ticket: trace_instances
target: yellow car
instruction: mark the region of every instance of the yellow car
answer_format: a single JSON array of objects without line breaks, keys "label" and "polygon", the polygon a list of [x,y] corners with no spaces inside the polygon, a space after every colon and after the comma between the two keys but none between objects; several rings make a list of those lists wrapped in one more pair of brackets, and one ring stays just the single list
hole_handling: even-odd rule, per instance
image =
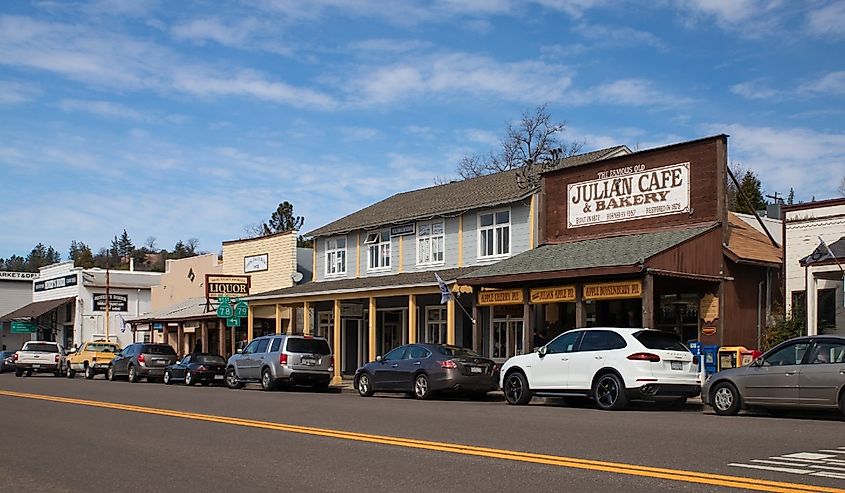
[{"label": "yellow car", "polygon": [[121,350],[120,346],[115,343],[102,340],[98,340],[85,343],[67,356],[66,361],[66,376],[69,378],[74,378],[77,372],[83,372],[86,379],[93,379],[96,374],[105,374],[110,363]]}]

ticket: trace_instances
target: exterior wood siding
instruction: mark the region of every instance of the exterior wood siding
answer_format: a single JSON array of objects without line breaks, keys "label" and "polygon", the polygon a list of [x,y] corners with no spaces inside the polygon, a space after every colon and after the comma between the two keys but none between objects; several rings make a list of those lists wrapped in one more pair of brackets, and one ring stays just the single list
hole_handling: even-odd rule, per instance
[{"label": "exterior wood siding", "polygon": [[712,230],[653,257],[646,262],[647,267],[651,268],[684,273],[717,276],[721,275],[723,255],[721,241],[722,229],[717,227]]}]

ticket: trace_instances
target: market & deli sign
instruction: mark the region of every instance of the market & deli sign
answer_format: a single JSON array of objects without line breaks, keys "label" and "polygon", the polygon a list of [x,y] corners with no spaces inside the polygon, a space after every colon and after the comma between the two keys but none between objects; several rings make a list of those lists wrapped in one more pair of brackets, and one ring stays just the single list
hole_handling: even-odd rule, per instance
[{"label": "market & deli sign", "polygon": [[686,213],[690,212],[690,163],[686,162],[663,167],[647,169],[642,166],[630,167],[601,172],[598,179],[568,184],[567,189],[567,209],[568,227],[573,228],[641,219],[673,214]]},{"label": "market & deli sign", "polygon": [[207,299],[215,299],[222,296],[227,297],[241,297],[249,295],[250,285],[250,276],[246,275],[218,275],[206,274],[206,281],[205,286]]}]

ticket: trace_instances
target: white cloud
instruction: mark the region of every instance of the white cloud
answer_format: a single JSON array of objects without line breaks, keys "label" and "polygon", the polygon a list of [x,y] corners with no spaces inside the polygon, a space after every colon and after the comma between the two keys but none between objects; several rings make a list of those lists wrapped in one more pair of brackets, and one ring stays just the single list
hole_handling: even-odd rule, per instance
[{"label": "white cloud", "polygon": [[825,95],[840,95],[845,94],[845,71],[835,71],[826,74],[819,79],[815,81],[807,83],[801,86],[801,91],[812,93]]},{"label": "white cloud", "polygon": [[652,33],[635,29],[625,26],[614,26],[597,24],[579,23],[572,30],[582,38],[593,41],[592,47],[602,48],[613,47],[624,47],[629,48],[639,46],[650,46],[662,50],[668,50],[668,45],[656,35]]},{"label": "white cloud", "polygon": [[674,96],[662,90],[655,88],[653,82],[645,79],[631,78],[606,83],[581,91],[571,100],[572,104],[585,104],[597,102],[601,103],[634,106],[648,106],[665,107],[681,105],[690,103],[691,99],[684,97]]},{"label": "white cloud", "polygon": [[818,9],[813,10],[807,14],[807,28],[810,33],[816,36],[821,37],[842,38],[845,34],[845,2],[841,1],[837,1]]},{"label": "white cloud", "polygon": [[756,79],[758,80],[749,81],[735,84],[729,87],[731,92],[747,99],[773,99],[781,96],[783,94],[780,91],[764,86],[762,80]]},{"label": "white cloud", "polygon": [[496,146],[500,144],[500,138],[496,133],[486,130],[472,128],[467,129],[462,129],[455,132],[461,141],[465,141],[492,146]]},{"label": "white cloud", "polygon": [[82,111],[106,117],[140,121],[149,119],[143,113],[121,104],[108,101],[78,100],[77,99],[64,99],[58,102],[58,107],[64,111]]},{"label": "white cloud", "polygon": [[396,55],[413,51],[417,51],[432,46],[431,42],[413,39],[402,39],[378,38],[358,41],[353,42],[349,44],[349,49],[360,54],[392,54]]},{"label": "white cloud", "polygon": [[713,19],[718,26],[735,34],[748,37],[770,36],[774,33],[778,33],[782,30],[777,28],[788,14],[783,14],[784,7],[791,3],[779,0],[674,0],[679,9],[690,15],[682,21],[690,28],[695,28],[701,20]]},{"label": "white cloud", "polygon": [[201,45],[208,41],[213,41],[225,46],[241,46],[249,37],[251,32],[258,24],[255,19],[246,19],[233,24],[224,22],[220,19],[210,18],[192,20],[172,26],[170,30],[174,38],[181,40],[189,40]]},{"label": "white cloud", "polygon": [[372,140],[377,138],[382,134],[379,130],[374,128],[364,127],[345,126],[338,129],[343,139],[347,141],[363,141]]},{"label": "white cloud", "polygon": [[37,87],[32,85],[13,81],[6,81],[0,80],[0,105],[8,105],[25,103],[35,100],[41,94],[41,90]]}]

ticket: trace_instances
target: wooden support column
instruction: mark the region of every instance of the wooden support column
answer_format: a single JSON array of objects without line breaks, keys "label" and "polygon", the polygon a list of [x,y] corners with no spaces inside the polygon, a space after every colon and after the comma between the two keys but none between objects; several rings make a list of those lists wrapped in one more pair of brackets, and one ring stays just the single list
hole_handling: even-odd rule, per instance
[{"label": "wooden support column", "polygon": [[654,279],[652,274],[646,274],[643,281],[642,304],[642,328],[654,328]]},{"label": "wooden support column", "polygon": [[451,296],[447,303],[447,344],[453,345],[456,344],[456,324],[455,315],[456,317],[455,297]]},{"label": "wooden support column", "polygon": [[201,321],[201,349],[203,353],[209,353],[208,336],[208,321]]},{"label": "wooden support column", "polygon": [[[233,328],[230,328],[230,340],[231,354],[235,354],[236,352],[236,344],[235,327],[231,327]],[[224,329],[225,331],[225,326]]]},{"label": "wooden support column", "polygon": [[313,325],[310,314],[311,303],[306,301],[303,304],[303,335],[313,335],[312,325]]},{"label": "wooden support column", "polygon": [[334,302],[333,325],[332,344],[332,349],[334,357],[334,375],[332,381],[332,385],[339,385],[342,383],[341,370],[341,356],[342,352],[341,343],[341,311],[340,300],[336,299]]},{"label": "wooden support column", "polygon": [[219,319],[217,323],[218,323],[219,337],[219,354],[225,358],[228,354],[226,350],[226,330],[225,323],[223,319]]},{"label": "wooden support column", "polygon": [[369,297],[369,311],[368,316],[369,316],[368,339],[368,361],[375,361],[377,353],[376,352],[376,336],[377,314],[377,305],[375,297]]},{"label": "wooden support column", "polygon": [[[277,303],[275,306],[275,334],[282,334],[282,326],[281,309],[282,309],[281,305]],[[292,319],[289,327],[293,327],[293,321]]]},{"label": "wooden support column", "polygon": [[483,340],[482,329],[483,325],[480,318],[481,310],[477,302],[477,294],[473,296],[472,316],[474,321],[473,328],[473,335],[472,350],[478,354],[482,354],[482,344]]},{"label": "wooden support column", "polygon": [[531,352],[533,348],[531,347],[533,342],[533,326],[534,326],[530,302],[530,295],[528,289],[524,289],[523,298],[523,317],[522,354],[527,354]]},{"label": "wooden support column", "polygon": [[248,341],[252,341],[254,337],[254,308],[253,304],[248,306],[247,329],[247,337]]},{"label": "wooden support column", "polygon": [[181,358],[184,354],[184,335],[182,323],[179,323],[177,327],[177,347],[176,351],[178,356]]},{"label": "wooden support column", "polygon": [[587,323],[586,306],[585,301],[583,298],[583,283],[577,281],[576,286],[576,299],[575,328],[582,328],[586,327]]},{"label": "wooden support column", "polygon": [[413,344],[417,342],[417,308],[416,295],[414,294],[409,295],[408,312],[408,336],[407,338],[408,344]]}]

